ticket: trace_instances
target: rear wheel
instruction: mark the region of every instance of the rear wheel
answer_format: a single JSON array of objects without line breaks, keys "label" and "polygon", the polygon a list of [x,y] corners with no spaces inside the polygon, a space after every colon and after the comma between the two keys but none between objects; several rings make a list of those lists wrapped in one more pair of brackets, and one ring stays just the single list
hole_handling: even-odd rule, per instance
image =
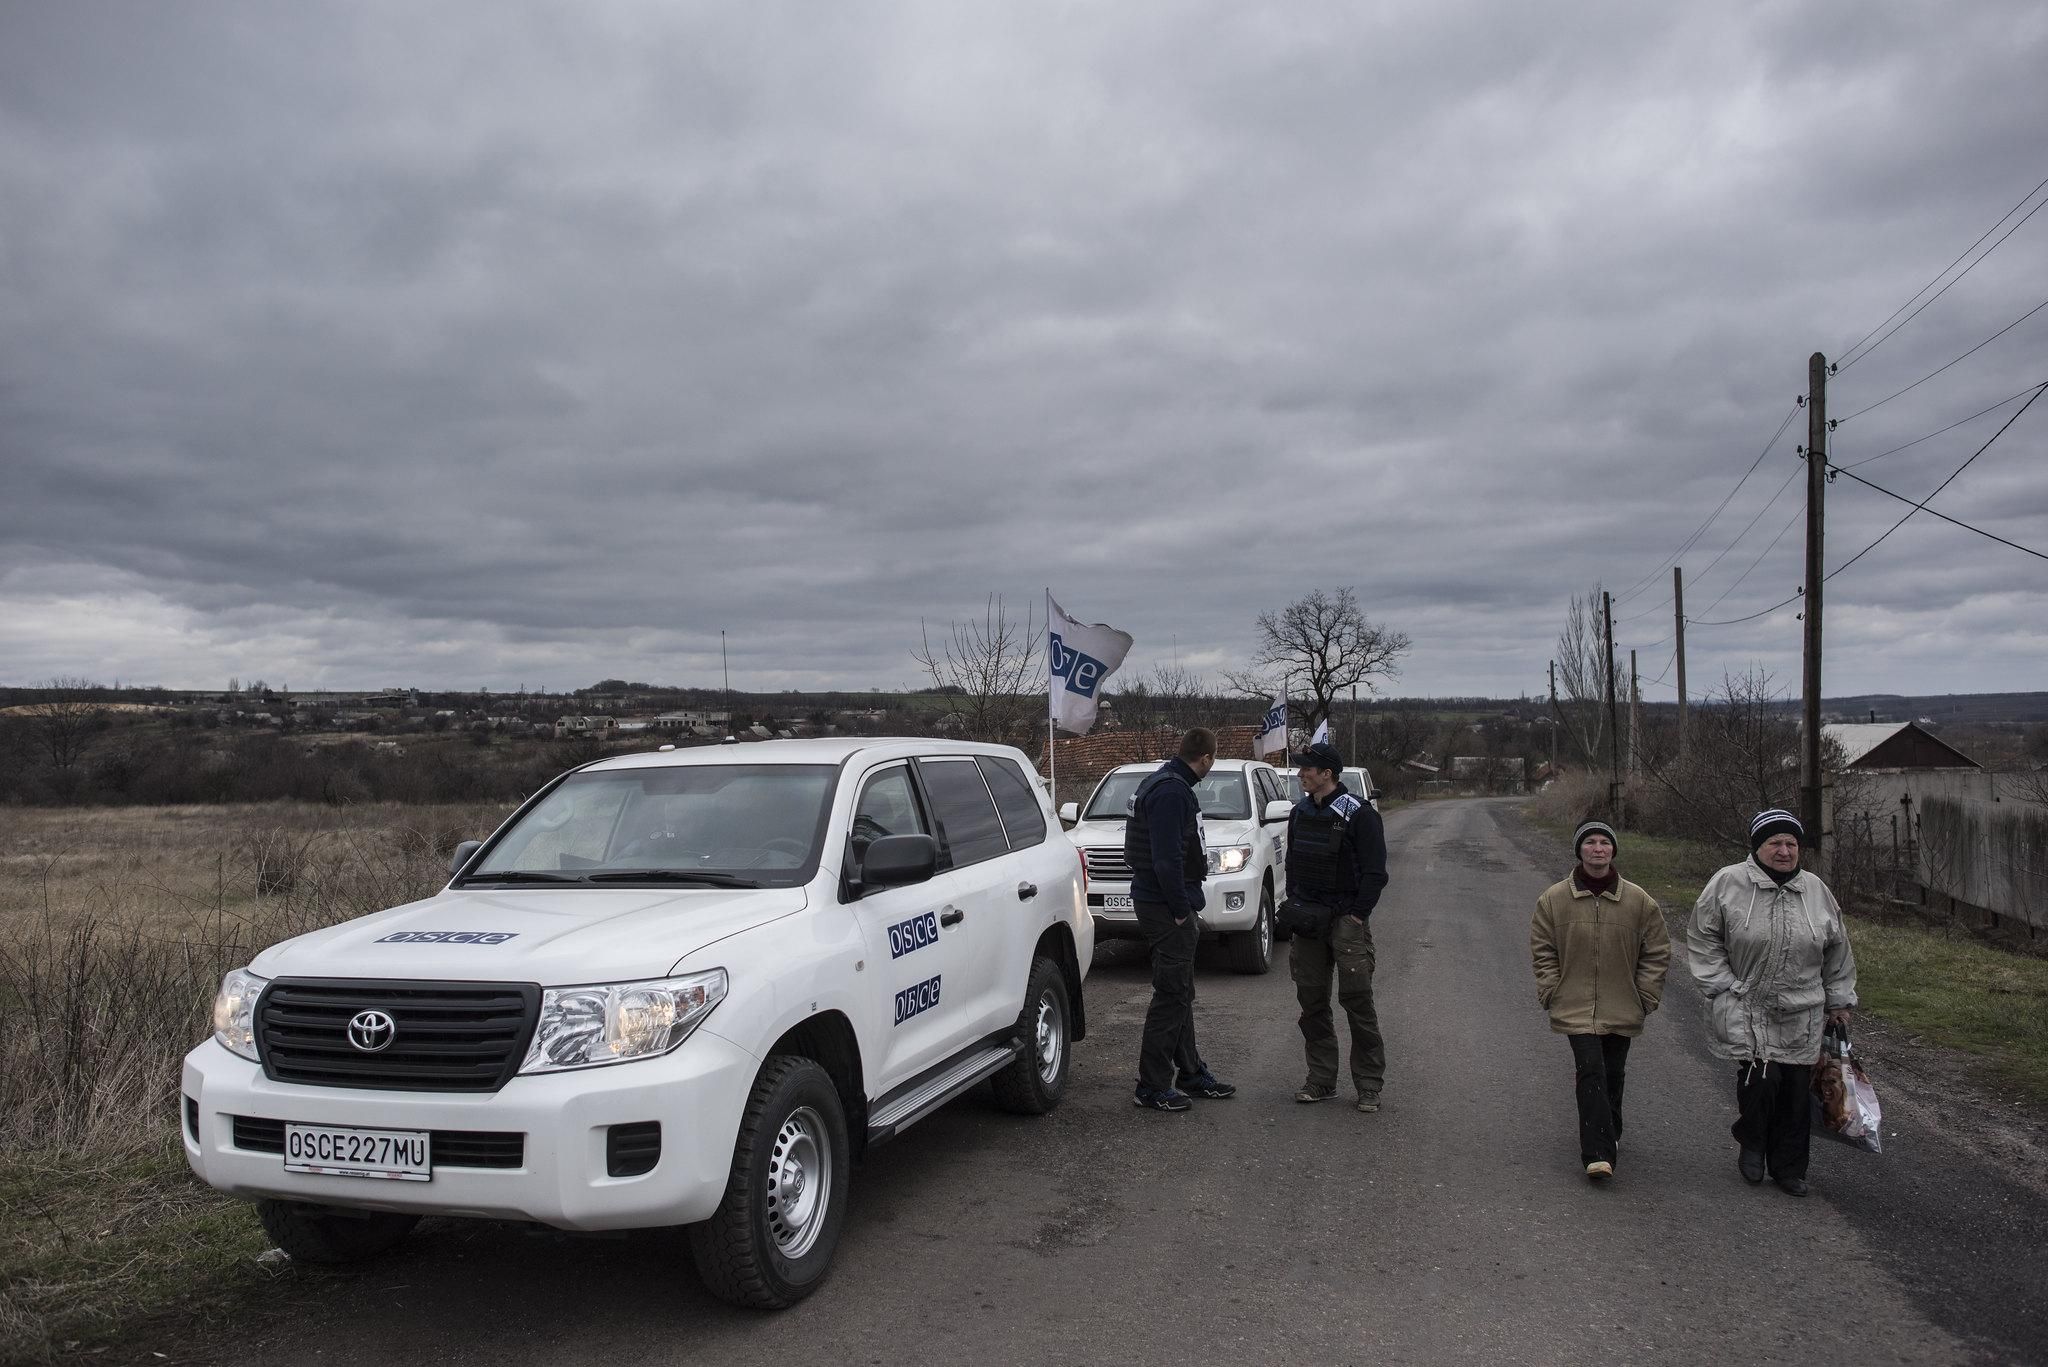
[{"label": "rear wheel", "polygon": [[1063,972],[1051,958],[1039,957],[1033,963],[1018,1029],[1025,1050],[993,1079],[996,1102],[1005,1109],[1020,1114],[1044,1114],[1057,1107],[1066,1090],[1070,1057],[1069,1006]]},{"label": "rear wheel", "polygon": [[1255,925],[1249,930],[1233,935],[1229,947],[1230,964],[1234,971],[1244,974],[1264,974],[1270,971],[1273,962],[1274,928],[1273,900],[1270,888],[1262,888]]},{"label": "rear wheel", "polygon": [[418,1215],[356,1210],[296,1202],[268,1199],[257,1202],[258,1218],[274,1244],[296,1261],[319,1264],[343,1264],[365,1260],[389,1250],[403,1240],[420,1220]]},{"label": "rear wheel", "polygon": [[701,1276],[712,1293],[732,1304],[761,1309],[783,1309],[810,1294],[823,1281],[843,1226],[847,1199],[850,1148],[841,1100],[829,1074],[812,1059],[778,1054],[763,1064],[743,1116],[725,1195],[711,1218],[690,1228],[691,1248]]}]

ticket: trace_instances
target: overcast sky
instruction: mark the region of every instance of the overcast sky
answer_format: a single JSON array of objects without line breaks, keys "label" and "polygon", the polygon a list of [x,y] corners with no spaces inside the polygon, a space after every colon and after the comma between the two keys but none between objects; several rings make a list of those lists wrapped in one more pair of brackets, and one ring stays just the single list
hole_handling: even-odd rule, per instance
[{"label": "overcast sky", "polygon": [[[1213,676],[1246,660],[1256,614],[1317,587],[1353,586],[1370,615],[1414,638],[1393,694],[1540,694],[1569,595],[1600,582],[1624,598],[1616,637],[1654,679],[1670,658],[1669,559],[1739,481],[1805,388],[1808,354],[1843,355],[2048,174],[2048,9],[2035,0],[1667,5],[1383,4],[164,4],[0,1],[0,684],[76,675],[141,684],[574,688],[606,676],[715,685],[725,628],[736,688],[914,684],[918,623],[975,615],[991,592],[1022,613],[1050,586],[1070,612],[1134,634],[1133,672],[1170,657]],[[1826,587],[1828,693],[2048,689],[2048,564],[1921,515]],[[1682,560],[1692,618],[1735,619],[1793,594],[1802,566],[1799,510],[1803,413]],[[1829,412],[1848,416],[1936,369],[2048,298],[2048,212],[1832,384]],[[1838,462],[1878,455],[2048,379],[2048,309],[1957,365],[1833,434]],[[2048,549],[2048,399],[2043,399],[1932,505],[2021,544]],[[1693,689],[1756,664],[1797,689],[1800,629],[1795,608],[1688,636]],[[2018,401],[1856,472],[1921,499],[2019,408]],[[1828,567],[1842,563],[1907,509],[1844,479],[1829,489]]]}]

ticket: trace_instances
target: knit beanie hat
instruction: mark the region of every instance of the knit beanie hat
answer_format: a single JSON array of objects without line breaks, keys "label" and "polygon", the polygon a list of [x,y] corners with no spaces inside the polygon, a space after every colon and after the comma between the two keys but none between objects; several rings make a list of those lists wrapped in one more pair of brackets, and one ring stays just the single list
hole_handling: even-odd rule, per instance
[{"label": "knit beanie hat", "polygon": [[1595,834],[1604,835],[1618,853],[1618,839],[1612,827],[1603,821],[1590,820],[1580,825],[1575,834],[1573,848],[1574,859],[1579,858],[1581,846],[1587,837]]},{"label": "knit beanie hat", "polygon": [[1804,844],[1803,826],[1793,814],[1783,809],[1771,809],[1758,814],[1753,820],[1749,837],[1751,852],[1755,853],[1765,841],[1775,835],[1790,834]]}]

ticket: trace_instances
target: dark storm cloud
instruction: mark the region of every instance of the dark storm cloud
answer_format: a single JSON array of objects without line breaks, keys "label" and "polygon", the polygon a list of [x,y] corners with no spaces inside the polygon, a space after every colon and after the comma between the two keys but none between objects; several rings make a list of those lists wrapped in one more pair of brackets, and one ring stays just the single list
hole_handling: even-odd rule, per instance
[{"label": "dark storm cloud", "polygon": [[[1665,668],[1669,556],[1733,485],[1803,389],[1808,351],[1842,352],[2037,180],[2048,22],[2034,5],[1984,2],[1930,10],[1862,5],[1419,7],[1411,14],[1170,7],[527,8],[24,6],[8,10],[0,70],[0,671],[13,683],[62,672],[211,684],[232,672],[316,683],[578,684],[608,674],[702,682],[731,631],[737,683],[871,685],[909,682],[918,620],[968,616],[993,591],[1023,610],[1049,582],[1070,609],[1136,634],[1135,669],[1172,654],[1210,673],[1244,660],[1254,615],[1315,586],[1355,585],[1370,612],[1415,637],[1403,691],[1535,691],[1569,595],[1598,581],[1626,591],[1620,643]],[[1914,522],[1828,586],[1832,690],[2034,687],[2048,653],[2048,593],[2026,559],[1954,528]],[[1980,341],[2048,293],[2048,213],[1837,383],[1832,412],[1849,415]],[[1802,418],[1683,560],[1695,617],[1740,617],[1788,595],[1800,577],[1797,528],[1756,561],[1798,506],[1793,460]],[[1836,451],[1874,455],[2048,376],[2048,312],[1942,377],[1841,427]],[[1936,505],[2029,545],[2048,541],[2038,465],[2046,401]],[[1797,676],[1793,612],[1691,634],[1693,680],[1756,664]],[[1860,472],[1919,498],[1988,435],[2009,409]],[[1833,563],[1888,527],[1903,507],[1842,481],[1831,490]]]}]

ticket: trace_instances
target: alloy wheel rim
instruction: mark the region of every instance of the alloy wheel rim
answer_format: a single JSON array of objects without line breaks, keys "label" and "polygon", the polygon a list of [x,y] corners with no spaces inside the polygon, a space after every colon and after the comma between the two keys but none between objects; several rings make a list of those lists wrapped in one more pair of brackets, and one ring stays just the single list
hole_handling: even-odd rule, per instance
[{"label": "alloy wheel rim", "polygon": [[832,1193],[830,1141],[821,1115],[808,1105],[794,1110],[779,1127],[771,1154],[766,1183],[768,1229],[781,1254],[793,1259],[802,1257],[814,1247],[824,1227]]},{"label": "alloy wheel rim", "polygon": [[1273,930],[1270,899],[1262,897],[1259,914],[1257,931],[1262,957],[1270,959],[1273,943]]}]

